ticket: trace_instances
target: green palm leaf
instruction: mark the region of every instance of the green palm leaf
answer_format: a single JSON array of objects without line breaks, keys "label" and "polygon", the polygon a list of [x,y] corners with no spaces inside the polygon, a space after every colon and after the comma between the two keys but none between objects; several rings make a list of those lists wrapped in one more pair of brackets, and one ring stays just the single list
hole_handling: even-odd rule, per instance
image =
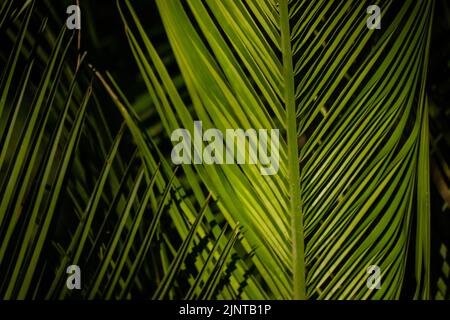
[{"label": "green palm leaf", "polygon": [[[382,3],[383,21],[381,30],[367,30],[366,23],[368,3],[347,1],[334,5],[328,1],[174,1],[156,0],[158,9],[190,99],[184,99],[130,4],[126,0],[126,10],[119,5],[130,46],[167,134],[180,127],[189,129],[193,135],[193,120],[201,120],[205,128],[217,128],[223,132],[228,128],[281,129],[279,172],[272,176],[262,176],[255,165],[207,165],[183,166],[186,177],[193,177],[195,173],[218,201],[218,206],[230,225],[242,224],[246,231],[242,243],[247,253],[256,248],[252,261],[268,288],[249,292],[248,298],[258,298],[266,294],[275,298],[331,298],[338,299],[381,298],[399,298],[404,282],[408,252],[412,252],[415,266],[416,298],[429,298],[429,222],[428,105],[425,90],[433,1],[408,1],[395,5],[390,0]],[[368,290],[366,268],[377,264],[382,270],[381,290]],[[129,125],[134,126],[140,121],[134,117]],[[250,138],[249,145],[258,143]]]}]

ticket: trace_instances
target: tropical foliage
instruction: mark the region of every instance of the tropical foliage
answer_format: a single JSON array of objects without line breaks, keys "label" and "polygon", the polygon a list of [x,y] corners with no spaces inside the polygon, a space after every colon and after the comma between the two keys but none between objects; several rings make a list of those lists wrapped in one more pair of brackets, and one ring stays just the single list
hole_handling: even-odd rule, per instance
[{"label": "tropical foliage", "polygon": [[[154,28],[131,0],[116,1],[116,20],[122,25],[129,54],[122,58],[134,61],[145,89],[136,96],[118,74],[99,69],[82,47],[84,37],[96,38],[93,28],[72,33],[49,1],[5,1],[0,6],[0,41],[5,44],[0,51],[0,297],[4,299],[46,298],[159,299],[352,299],[445,298],[449,272],[445,242],[436,251],[444,260],[439,280],[432,277],[432,214],[449,193],[445,182],[449,177],[442,126],[428,93],[428,71],[434,11],[434,1],[376,1],[383,13],[381,29],[369,30],[366,25],[368,1],[155,0],[153,5],[162,24]],[[257,166],[200,164],[175,166],[171,161],[171,132],[184,127],[193,133],[193,122],[200,119],[205,128],[280,129],[280,169],[276,175],[261,175]],[[66,289],[66,267],[80,265],[84,287],[79,291]],[[378,265],[382,273],[380,290],[367,288],[368,266]],[[435,200],[432,179],[441,198]],[[247,145],[258,145],[251,136]]]},{"label": "tropical foliage", "polygon": [[[238,234],[238,229],[231,230],[225,221],[216,220],[214,225],[204,222],[204,214],[213,212],[211,195],[206,194],[201,203],[193,202],[180,185],[175,172],[149,140],[130,141],[130,134],[135,128],[122,125],[118,129],[110,124],[93,91],[92,72],[85,64],[85,54],[69,59],[69,49],[74,41],[63,26],[59,35],[54,35],[45,20],[33,19],[37,14],[34,2],[26,3],[23,8],[17,7],[10,0],[2,8],[2,27],[8,30],[14,44],[3,71],[2,86],[2,149],[0,166],[2,174],[1,215],[1,296],[5,299],[19,299],[40,297],[62,299],[71,293],[66,287],[66,268],[70,265],[81,265],[86,284],[80,297],[90,299],[100,296],[107,299],[139,296],[139,292],[151,293],[154,298],[173,297],[177,291],[188,287],[187,297],[211,298],[220,283],[222,272]],[[197,272],[184,271],[192,276],[179,276],[187,265]],[[42,23],[38,33],[33,32],[35,23]]]}]

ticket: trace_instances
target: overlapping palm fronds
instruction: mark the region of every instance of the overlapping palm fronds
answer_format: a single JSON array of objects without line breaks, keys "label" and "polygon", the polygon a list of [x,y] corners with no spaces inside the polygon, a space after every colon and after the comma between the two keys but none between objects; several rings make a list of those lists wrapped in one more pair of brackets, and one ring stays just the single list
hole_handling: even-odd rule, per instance
[{"label": "overlapping palm fronds", "polygon": [[[272,298],[381,299],[399,298],[404,284],[407,261],[413,259],[416,298],[429,298],[430,247],[429,158],[428,102],[425,90],[433,1],[385,1],[378,3],[383,13],[382,30],[368,30],[366,24],[368,2],[360,1],[233,1],[197,0],[177,1],[156,0],[158,9],[190,99],[181,95],[137,14],[128,1],[118,3],[131,49],[168,136],[177,128],[192,129],[194,120],[201,120],[205,128],[281,129],[283,136],[280,142],[280,169],[277,175],[261,176],[255,166],[237,165],[224,166],[200,164],[182,167],[188,179],[198,176],[218,200],[218,206],[230,225],[242,224],[247,230],[242,244],[248,252],[256,248],[253,263],[267,286],[264,291]],[[370,264],[380,266],[383,281],[379,290],[369,290],[366,284]],[[248,297],[259,298],[260,293],[252,291]]]},{"label": "overlapping palm fronds", "polygon": [[[157,26],[157,38],[144,14],[136,10],[136,2],[117,0],[117,24],[123,24],[131,55],[122,58],[135,61],[146,88],[137,98],[122,88],[124,80],[98,68],[80,48],[79,32],[68,31],[51,1],[3,0],[0,6],[0,299],[96,299],[347,299],[448,298],[448,243],[439,237],[439,250],[430,241],[430,216],[448,212],[448,138],[444,118],[426,92],[426,84],[434,1],[394,0],[375,1],[275,0],[154,0],[163,26]],[[259,166],[242,164],[200,164],[175,166],[171,161],[171,133],[181,127],[193,132],[194,121],[201,120],[204,129],[280,129],[280,170],[274,175],[261,175]],[[82,290],[67,289],[67,266],[78,265],[82,271]],[[368,5],[379,5],[382,14],[381,29],[367,29]],[[375,265],[382,271],[379,290],[368,288],[368,267]],[[430,279],[430,254],[439,251],[438,275]],[[100,35],[88,28],[82,36],[96,38]],[[247,146],[257,145],[256,137],[249,136]],[[206,144],[193,148],[199,154]]]},{"label": "overlapping palm fronds", "polygon": [[[166,298],[210,298],[220,294],[225,272],[237,245],[238,229],[229,227],[225,221],[206,221],[205,214],[215,212],[215,199],[197,184],[203,198],[199,202],[183,189],[176,175],[177,170],[164,159],[147,138],[145,148],[138,139],[133,143],[128,126],[113,124],[120,118],[119,113],[105,115],[106,106],[101,104],[102,96],[94,92],[96,87],[104,91],[86,62],[86,55],[78,53],[74,35],[61,23],[59,35],[53,34],[53,27],[59,23],[45,17],[45,5],[41,2],[30,1],[20,2],[10,0],[2,3],[0,14],[2,50],[1,64],[0,111],[0,298],[7,299],[44,298],[48,299],[81,298],[127,299],[143,297]],[[82,272],[82,289],[71,291],[66,286],[66,268],[71,265],[79,265]],[[232,274],[226,279],[235,279]]]}]

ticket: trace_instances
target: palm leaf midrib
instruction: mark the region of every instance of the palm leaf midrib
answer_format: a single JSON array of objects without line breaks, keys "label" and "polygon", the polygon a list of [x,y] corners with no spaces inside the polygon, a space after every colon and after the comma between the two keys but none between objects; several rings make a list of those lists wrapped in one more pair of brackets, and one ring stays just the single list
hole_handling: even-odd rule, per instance
[{"label": "palm leaf midrib", "polygon": [[292,256],[293,278],[293,299],[306,299],[306,285],[304,247],[304,243],[303,220],[301,206],[300,183],[297,136],[297,125],[294,88],[294,77],[291,46],[290,21],[288,11],[288,0],[281,0],[279,6],[280,14],[281,36],[281,44],[283,67],[284,93],[284,97],[286,108],[286,125],[288,154],[289,182],[289,214],[291,218]]}]

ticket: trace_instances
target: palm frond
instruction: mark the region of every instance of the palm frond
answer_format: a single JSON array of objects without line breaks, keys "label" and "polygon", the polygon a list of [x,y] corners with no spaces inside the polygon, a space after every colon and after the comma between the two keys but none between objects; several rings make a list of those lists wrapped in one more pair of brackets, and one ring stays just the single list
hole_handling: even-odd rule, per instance
[{"label": "palm frond", "polygon": [[[429,167],[428,102],[425,91],[433,2],[406,1],[394,4],[391,0],[381,3],[383,22],[381,31],[367,30],[365,16],[366,2],[343,1],[338,4],[327,1],[172,1],[156,0],[166,33],[190,98],[184,99],[129,1],[123,6],[118,2],[130,46],[167,135],[179,128],[186,128],[194,135],[193,120],[201,120],[205,129],[216,128],[224,132],[227,128],[281,129],[279,170],[277,175],[263,176],[255,165],[182,165],[187,179],[197,176],[218,201],[217,205],[230,225],[242,224],[246,231],[242,244],[247,253],[256,248],[252,261],[267,286],[263,291],[249,291],[249,298],[260,298],[262,294],[277,298],[387,299],[400,297],[405,275],[408,252],[412,252],[415,266],[415,298],[429,298],[429,221],[430,217],[429,190]],[[368,290],[366,268],[377,264],[382,270],[381,290]],[[134,116],[126,121],[132,130],[139,126],[139,118]],[[133,107],[123,104],[122,114],[131,114]],[[203,147],[195,146],[194,152],[201,154]],[[250,146],[258,142],[249,138]]]}]

